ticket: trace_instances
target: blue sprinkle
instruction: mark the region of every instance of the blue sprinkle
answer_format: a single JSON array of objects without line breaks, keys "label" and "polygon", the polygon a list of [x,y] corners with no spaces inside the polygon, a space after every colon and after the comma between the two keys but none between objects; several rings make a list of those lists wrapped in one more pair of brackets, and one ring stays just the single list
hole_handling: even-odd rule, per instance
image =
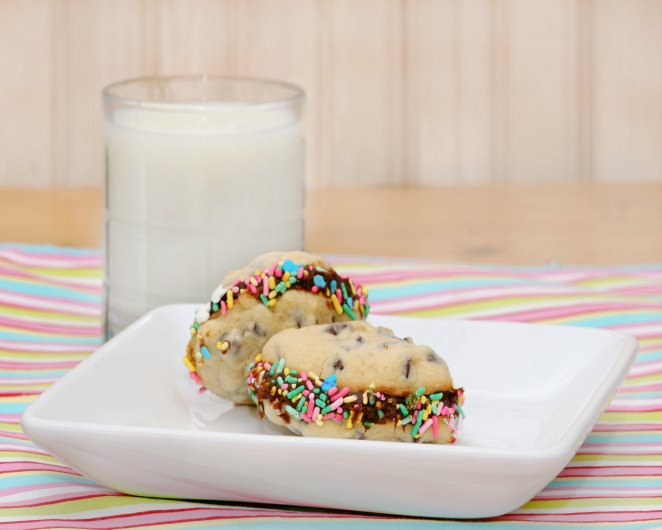
[{"label": "blue sprinkle", "polygon": [[320,288],[324,288],[326,286],[326,282],[324,278],[320,275],[316,275],[314,278],[314,284]]},{"label": "blue sprinkle", "polygon": [[351,297],[348,297],[346,302],[349,307],[352,308],[353,306],[353,301]]},{"label": "blue sprinkle", "polygon": [[290,274],[295,274],[297,273],[299,269],[299,265],[297,265],[293,262],[291,260],[287,260],[283,263],[282,270],[286,272],[290,272]]},{"label": "blue sprinkle", "polygon": [[336,280],[334,280],[331,282],[330,289],[332,293],[335,293],[337,284]]},{"label": "blue sprinkle", "polygon": [[207,359],[211,358],[211,356],[206,346],[202,346],[201,349],[201,353],[203,357]]}]

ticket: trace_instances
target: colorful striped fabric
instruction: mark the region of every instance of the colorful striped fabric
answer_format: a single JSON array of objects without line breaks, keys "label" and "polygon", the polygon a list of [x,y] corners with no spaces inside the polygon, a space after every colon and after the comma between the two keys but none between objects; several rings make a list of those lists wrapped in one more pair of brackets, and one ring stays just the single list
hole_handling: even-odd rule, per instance
[{"label": "colorful striped fabric", "polygon": [[529,503],[510,514],[487,521],[459,522],[428,521],[322,510],[230,503],[206,503],[137,498],[112,492],[83,477],[30,443],[20,431],[19,419],[23,410],[36,396],[101,344],[100,257],[96,251],[0,244],[0,489],[0,528],[25,529],[54,528],[154,528],[165,529],[238,526],[268,528],[310,526],[370,529],[400,527],[553,527],[563,525],[647,528],[662,524],[662,282],[662,265],[619,267],[559,267],[523,268],[439,263],[422,260],[330,257],[339,270],[370,286],[372,312],[435,318],[452,317],[610,328],[630,333],[640,340],[641,354],[627,381],[568,467]]}]

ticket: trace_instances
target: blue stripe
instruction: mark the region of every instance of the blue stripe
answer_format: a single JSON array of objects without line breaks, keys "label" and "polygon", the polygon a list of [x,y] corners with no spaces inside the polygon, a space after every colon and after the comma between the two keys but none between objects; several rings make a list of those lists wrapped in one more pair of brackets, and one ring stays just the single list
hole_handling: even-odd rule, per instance
[{"label": "blue stripe", "polygon": [[28,371],[18,371],[14,372],[0,371],[0,378],[14,378],[18,379],[25,378],[52,377],[62,376],[70,370],[63,370],[59,371],[42,372],[36,371],[32,372]]},{"label": "blue stripe", "polygon": [[31,403],[0,403],[0,413],[22,413]]},{"label": "blue stripe", "polygon": [[377,286],[371,287],[369,295],[370,301],[378,301],[392,299],[406,298],[419,295],[441,293],[456,290],[489,286],[494,286],[518,284],[529,284],[533,282],[526,280],[507,278],[501,279],[487,278],[489,279],[479,278],[466,279],[423,281],[419,283],[402,286],[382,287]]},{"label": "blue stripe", "polygon": [[78,291],[71,288],[61,287],[39,283],[30,283],[23,281],[8,280],[0,278],[0,290],[8,292],[32,296],[46,297],[60,300],[63,299],[94,304],[101,304],[101,296],[97,294],[92,294]]},{"label": "blue stripe", "polygon": [[618,399],[630,399],[651,398],[662,397],[662,392],[645,392],[647,393],[625,394],[618,394]]},{"label": "blue stripe", "polygon": [[610,443],[619,444],[650,442],[662,442],[662,434],[659,435],[655,434],[634,434],[630,435],[626,434],[621,435],[603,434],[590,434],[585,441],[584,444]]},{"label": "blue stripe", "polygon": [[63,255],[82,257],[88,257],[101,256],[101,251],[97,249],[84,249],[69,247],[63,247],[46,244],[47,245],[35,245],[19,243],[0,243],[0,249],[16,249],[27,253]]},{"label": "blue stripe", "polygon": [[83,477],[73,476],[66,476],[66,477],[44,473],[37,475],[31,475],[4,477],[0,477],[0,490],[24,486],[29,486],[37,484],[54,484],[68,482],[74,482],[82,484],[96,485],[97,484],[93,481]]},{"label": "blue stripe", "polygon": [[659,314],[650,312],[633,314],[621,313],[617,314],[591,318],[576,318],[575,316],[571,322],[564,322],[565,325],[588,327],[605,327],[615,325],[623,325],[649,322],[653,323],[662,322],[662,309]]},{"label": "blue stripe", "polygon": [[12,332],[0,330],[0,339],[20,342],[41,343],[49,343],[95,345],[102,343],[102,339],[99,337],[81,337],[59,336],[46,336],[31,335],[19,332]]},{"label": "blue stripe", "polygon": [[547,488],[559,488],[566,487],[581,488],[607,488],[611,489],[624,488],[657,488],[662,487],[662,480],[657,479],[645,480],[638,479],[628,480],[621,476],[618,480],[590,479],[580,477],[575,478],[565,478],[562,480],[555,479],[554,481],[547,485]]}]

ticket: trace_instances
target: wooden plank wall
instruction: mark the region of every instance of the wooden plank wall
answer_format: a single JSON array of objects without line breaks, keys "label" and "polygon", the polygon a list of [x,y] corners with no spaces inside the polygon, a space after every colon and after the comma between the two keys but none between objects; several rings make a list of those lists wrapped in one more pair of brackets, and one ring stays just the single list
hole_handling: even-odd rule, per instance
[{"label": "wooden plank wall", "polygon": [[103,169],[100,130],[100,90],[106,84],[124,78],[153,74],[209,73],[280,78],[302,85],[307,92],[308,184],[315,186],[359,184],[398,185],[473,183],[499,181],[662,181],[662,0],[3,0],[0,4],[0,185],[71,186],[100,185]]}]

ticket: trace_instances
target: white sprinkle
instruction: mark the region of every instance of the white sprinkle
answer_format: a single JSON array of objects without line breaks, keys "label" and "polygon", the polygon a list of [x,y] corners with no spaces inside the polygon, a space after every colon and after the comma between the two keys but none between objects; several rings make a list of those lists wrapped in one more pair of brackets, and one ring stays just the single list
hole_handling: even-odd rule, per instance
[{"label": "white sprinkle", "polygon": [[200,324],[201,324],[208,320],[210,316],[211,304],[202,304],[196,312],[195,320]]},{"label": "white sprinkle", "polygon": [[228,290],[228,289],[223,286],[223,284],[220,284],[214,291],[212,294],[211,299],[212,303],[218,303]]}]

